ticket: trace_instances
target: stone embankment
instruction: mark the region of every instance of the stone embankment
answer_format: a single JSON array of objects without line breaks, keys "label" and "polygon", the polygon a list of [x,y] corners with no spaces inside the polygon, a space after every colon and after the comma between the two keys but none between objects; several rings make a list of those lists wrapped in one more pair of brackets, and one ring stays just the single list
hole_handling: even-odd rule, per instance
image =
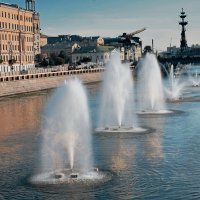
[{"label": "stone embankment", "polygon": [[41,71],[43,70],[29,72],[25,74],[12,74],[12,73],[1,76],[0,77],[0,97],[13,95],[44,90],[58,87],[63,81],[69,79],[73,77],[76,77],[80,79],[84,83],[92,83],[101,81],[102,75],[103,70],[104,72],[104,68],[98,68],[94,69],[74,70],[67,71],[69,70],[63,70],[53,71],[55,70],[47,71]]}]

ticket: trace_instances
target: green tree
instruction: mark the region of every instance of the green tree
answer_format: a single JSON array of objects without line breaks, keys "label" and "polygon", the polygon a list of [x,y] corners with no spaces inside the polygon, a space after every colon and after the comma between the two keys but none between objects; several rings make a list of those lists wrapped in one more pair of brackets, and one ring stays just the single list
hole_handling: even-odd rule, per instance
[{"label": "green tree", "polygon": [[59,57],[57,57],[55,61],[55,65],[62,65],[66,62],[65,61],[63,58]]},{"label": "green tree", "polygon": [[69,63],[70,59],[69,58],[64,50],[61,50],[58,56],[58,57],[63,58],[65,63]]},{"label": "green tree", "polygon": [[44,57],[41,63],[42,68],[43,67],[47,67],[49,63],[48,62]]}]

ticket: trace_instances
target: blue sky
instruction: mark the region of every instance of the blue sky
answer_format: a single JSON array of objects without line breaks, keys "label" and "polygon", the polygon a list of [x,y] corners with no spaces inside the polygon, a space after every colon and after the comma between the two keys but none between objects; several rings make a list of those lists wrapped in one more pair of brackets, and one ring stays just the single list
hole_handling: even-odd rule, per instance
[{"label": "blue sky", "polygon": [[[78,34],[84,36],[96,36],[109,37],[118,36],[124,32],[128,33],[144,27],[146,27],[147,30],[137,35],[142,39],[144,45],[150,45],[153,38],[156,50],[165,50],[170,44],[179,46],[181,28],[178,24],[179,19],[178,15],[182,7],[185,9],[189,23],[187,27],[186,37],[188,41],[188,45],[200,43],[200,0],[56,0],[36,0],[36,8],[40,13],[41,25],[42,33],[46,34],[50,36],[55,36],[59,34]],[[25,0],[4,0],[4,2],[18,4],[23,7],[25,7]]]}]

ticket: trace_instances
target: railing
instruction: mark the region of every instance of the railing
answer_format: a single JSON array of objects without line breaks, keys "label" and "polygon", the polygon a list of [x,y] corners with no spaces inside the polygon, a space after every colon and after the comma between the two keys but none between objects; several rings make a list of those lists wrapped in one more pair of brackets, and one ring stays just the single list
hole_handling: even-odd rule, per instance
[{"label": "railing", "polygon": [[72,70],[68,70],[60,69],[56,71],[52,71],[52,69],[42,69],[38,71],[39,70],[29,70],[27,74],[21,74],[14,72],[10,72],[6,73],[6,75],[1,74],[0,78],[0,82],[7,82],[12,81],[27,80],[34,79],[51,77],[55,77],[71,75],[78,75],[88,73],[95,73],[104,71],[104,68],[95,68],[93,69],[88,69]]}]

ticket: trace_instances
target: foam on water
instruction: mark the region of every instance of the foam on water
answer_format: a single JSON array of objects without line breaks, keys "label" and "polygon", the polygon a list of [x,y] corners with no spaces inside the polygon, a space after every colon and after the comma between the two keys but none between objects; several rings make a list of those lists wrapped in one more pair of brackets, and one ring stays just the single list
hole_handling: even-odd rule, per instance
[{"label": "foam on water", "polygon": [[[39,185],[67,184],[84,184],[88,185],[93,184],[91,185],[103,183],[110,180],[112,177],[112,175],[111,174],[107,172],[97,171],[92,170],[87,172],[88,173],[76,173],[71,171],[71,169],[66,169],[64,170],[59,170],[52,172],[38,174],[32,177],[30,181],[32,184]],[[78,176],[76,178],[72,178],[71,175],[73,174]]]}]

